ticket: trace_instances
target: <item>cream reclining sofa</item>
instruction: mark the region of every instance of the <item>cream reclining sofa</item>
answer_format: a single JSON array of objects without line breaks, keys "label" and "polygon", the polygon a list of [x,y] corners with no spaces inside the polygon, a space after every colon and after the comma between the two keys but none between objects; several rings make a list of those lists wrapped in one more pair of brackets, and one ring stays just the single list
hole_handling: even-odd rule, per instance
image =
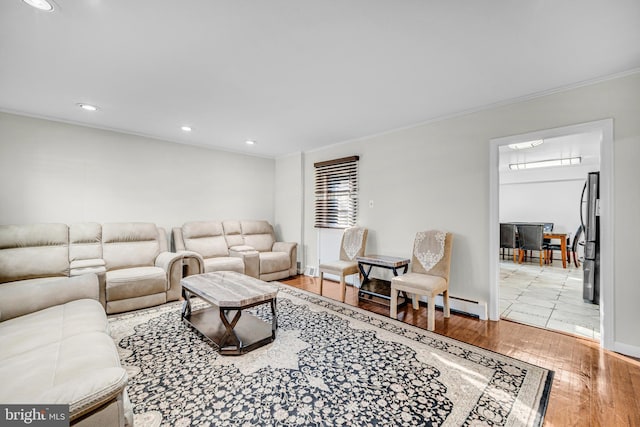
[{"label": "cream reclining sofa", "polygon": [[115,313],[157,305],[180,298],[180,281],[182,274],[182,256],[168,251],[167,232],[151,223],[132,223],[99,223],[56,224],[0,225],[0,285],[13,282],[47,282],[62,277],[70,277],[93,273],[98,274],[100,286],[99,300],[105,307],[107,313]]},{"label": "cream reclining sofa", "polygon": [[279,280],[297,274],[297,243],[276,241],[273,228],[269,222],[261,220],[226,220],[224,221],[200,221],[188,222],[179,227],[172,230],[173,240],[176,251],[184,255],[186,268],[185,275],[215,271],[232,270],[267,281]]},{"label": "cream reclining sofa", "polygon": [[[108,324],[104,308],[99,302],[99,283],[96,274],[85,274],[77,277],[58,277],[45,280],[29,279],[0,284],[0,385],[0,401],[4,404],[68,404],[71,425],[84,426],[133,426],[133,412],[125,390],[127,379],[126,371],[121,367],[115,343],[108,333]],[[48,262],[34,262],[33,268],[43,270],[42,265],[54,266],[57,258],[60,275],[64,273],[62,258],[63,246],[43,237],[41,252],[52,249]],[[0,232],[0,246],[6,248],[6,242]],[[7,266],[3,262],[2,271]]]},{"label": "cream reclining sofa", "polygon": [[179,299],[181,292],[180,281],[182,277],[182,256],[168,251],[167,236],[165,230],[150,223],[104,223],[102,227],[102,256],[105,262],[106,272],[105,292],[107,313],[117,313],[152,306]]}]

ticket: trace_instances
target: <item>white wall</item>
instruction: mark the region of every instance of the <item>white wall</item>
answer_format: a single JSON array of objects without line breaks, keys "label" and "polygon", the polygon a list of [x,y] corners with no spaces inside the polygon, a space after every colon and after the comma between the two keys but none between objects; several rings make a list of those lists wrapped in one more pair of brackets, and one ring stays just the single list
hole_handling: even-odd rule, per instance
[{"label": "white wall", "polygon": [[[298,242],[298,262],[302,262],[304,254],[303,237],[303,206],[301,196],[303,193],[303,153],[294,153],[294,154],[282,157],[275,160],[275,187],[277,190],[275,193],[275,213],[276,233],[280,241]],[[304,264],[300,266],[304,270]]]},{"label": "white wall", "polygon": [[114,132],[9,114],[0,113],[0,224],[18,224],[40,222],[56,222],[69,223],[87,221],[105,222],[128,221],[154,222],[168,230],[189,220],[258,219],[274,220],[274,184],[275,160],[194,147]]},{"label": "white wall", "polygon": [[499,203],[500,222],[554,222],[554,232],[569,233],[574,234],[580,223],[580,215],[579,211],[581,194],[584,183],[584,179],[580,180],[553,181],[509,184],[500,185]]},{"label": "white wall", "polygon": [[[360,155],[360,210],[358,223],[370,229],[368,252],[402,256],[409,256],[416,231],[434,228],[452,231],[454,235],[451,291],[453,295],[475,300],[489,301],[488,253],[489,159],[489,143],[491,139],[609,118],[614,118],[614,211],[615,282],[601,285],[614,287],[615,341],[640,352],[640,338],[634,326],[640,322],[637,305],[640,300],[640,280],[636,269],[635,250],[640,237],[637,214],[640,210],[640,194],[635,183],[640,182],[640,119],[640,72],[627,76],[549,95],[359,140],[339,144],[305,154],[304,171],[304,244],[307,249],[305,264],[317,263],[316,236],[313,218],[313,163],[352,155]],[[368,208],[368,200],[374,200],[374,208]]]}]

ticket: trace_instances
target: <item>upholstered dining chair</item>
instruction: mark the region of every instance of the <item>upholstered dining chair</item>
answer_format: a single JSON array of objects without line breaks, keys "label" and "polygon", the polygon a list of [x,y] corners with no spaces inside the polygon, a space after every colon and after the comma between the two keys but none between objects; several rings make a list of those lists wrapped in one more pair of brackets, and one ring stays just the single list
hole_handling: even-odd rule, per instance
[{"label": "upholstered dining chair", "polygon": [[[578,248],[581,237],[583,233],[583,229],[582,225],[579,225],[573,237],[572,242],[568,236],[566,245],[567,249],[567,262],[570,263],[572,256],[575,267],[578,268],[579,266],[578,253]],[[547,245],[547,251],[549,254],[548,259],[551,264],[553,261],[553,250],[561,250],[561,244],[551,243]]]},{"label": "upholstered dining chair", "polygon": [[392,278],[391,283],[391,296],[390,317],[397,319],[398,292],[402,291],[412,294],[413,309],[418,309],[418,296],[427,296],[427,329],[431,331],[435,330],[435,297],[439,294],[443,294],[443,305],[444,317],[450,317],[450,311],[448,290],[453,234],[441,231],[431,230],[417,233],[414,243],[411,267],[411,272]]},{"label": "upholstered dining chair", "polygon": [[506,223],[500,223],[500,248],[502,251],[502,257],[504,260],[504,249],[512,249],[513,260],[516,264],[517,254],[516,250],[517,246],[516,229],[516,224]]},{"label": "upholstered dining chair", "polygon": [[324,273],[337,275],[340,276],[341,296],[341,301],[344,302],[346,295],[346,276],[360,273],[355,257],[364,255],[368,231],[366,228],[359,227],[345,228],[341,241],[339,260],[326,262],[319,265],[320,281],[320,293],[322,296]]},{"label": "upholstered dining chair", "polygon": [[520,257],[519,262],[522,263],[525,251],[539,251],[539,259],[540,265],[542,268],[543,263],[546,263],[545,258],[547,246],[544,242],[544,224],[518,224],[517,227],[520,251]]}]

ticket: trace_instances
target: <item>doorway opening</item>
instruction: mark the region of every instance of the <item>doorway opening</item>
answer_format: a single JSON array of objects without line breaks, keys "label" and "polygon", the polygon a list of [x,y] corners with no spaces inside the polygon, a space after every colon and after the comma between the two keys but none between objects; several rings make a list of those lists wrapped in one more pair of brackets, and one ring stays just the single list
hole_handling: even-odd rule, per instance
[{"label": "doorway opening", "polygon": [[[612,270],[613,260],[611,235],[612,223],[612,160],[613,124],[611,119],[495,139],[490,142],[490,295],[489,313],[491,321],[503,318],[544,328],[566,332],[600,341],[604,348],[612,347]],[[601,291],[596,304],[583,302],[584,245],[577,245],[576,263],[570,250],[579,231],[582,188],[589,172],[600,171],[600,275]],[[528,228],[544,227],[545,237],[556,236],[554,241],[546,240],[545,245],[554,244],[553,263],[548,262],[550,252],[546,250],[507,251],[510,256],[502,260],[500,245],[500,223],[513,224],[513,230],[526,229],[519,224],[542,224]],[[558,246],[564,236],[569,238],[568,259],[563,260]],[[565,166],[538,167],[542,161],[554,160],[553,164],[569,164]],[[579,234],[578,241],[584,240]],[[520,257],[521,252],[528,257]]]}]

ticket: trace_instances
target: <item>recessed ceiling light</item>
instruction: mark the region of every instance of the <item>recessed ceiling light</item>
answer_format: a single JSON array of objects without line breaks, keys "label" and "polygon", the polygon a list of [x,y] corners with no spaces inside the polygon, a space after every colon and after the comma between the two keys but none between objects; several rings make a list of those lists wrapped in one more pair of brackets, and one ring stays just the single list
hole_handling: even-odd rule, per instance
[{"label": "recessed ceiling light", "polygon": [[182,126],[181,129],[182,130],[185,132],[191,132],[192,130],[193,129],[189,126]]},{"label": "recessed ceiling light", "polygon": [[25,3],[33,7],[43,11],[53,11],[53,5],[46,0],[23,0]]},{"label": "recessed ceiling light", "polygon": [[96,106],[84,103],[78,103],[77,105],[81,108],[88,111],[96,111],[98,108]]},{"label": "recessed ceiling light", "polygon": [[541,139],[539,140],[529,141],[525,142],[509,144],[508,147],[514,150],[518,150],[530,148],[540,145],[545,141]]},{"label": "recessed ceiling light", "polygon": [[248,145],[255,145],[256,142],[253,140],[247,140],[244,142]]}]

